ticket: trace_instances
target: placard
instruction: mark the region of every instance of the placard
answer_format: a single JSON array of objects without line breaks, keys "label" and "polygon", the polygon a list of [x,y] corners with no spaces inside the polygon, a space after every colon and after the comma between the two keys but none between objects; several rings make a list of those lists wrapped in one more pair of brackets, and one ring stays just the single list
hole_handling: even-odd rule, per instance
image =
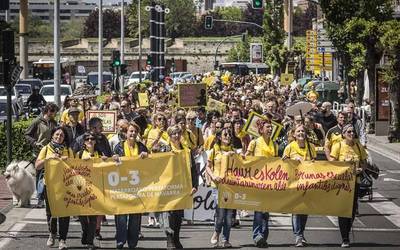
[{"label": "placard", "polygon": [[148,93],[146,92],[142,93],[138,93],[138,98],[139,106],[142,107],[147,107],[149,106],[149,102]]},{"label": "placard", "polygon": [[88,112],[87,110],[87,118],[88,122],[91,118],[97,117],[101,119],[102,121],[103,129],[103,133],[116,133],[117,112],[118,111],[100,111],[96,110],[96,111],[89,110]]},{"label": "placard", "polygon": [[[254,112],[251,112],[243,129],[243,131],[247,133],[256,137],[260,137],[260,135],[258,132],[257,122],[261,119],[262,120],[267,120],[268,118],[264,116]],[[276,141],[283,127],[282,125],[274,121],[271,121],[272,127],[273,128],[271,136],[271,140]]]},{"label": "placard", "polygon": [[289,85],[293,82],[294,78],[294,76],[295,75],[291,74],[282,73],[280,79],[281,86],[282,85]]},{"label": "placard", "polygon": [[207,88],[206,84],[178,84],[178,103],[179,107],[189,108],[194,107],[203,107],[207,105]]}]

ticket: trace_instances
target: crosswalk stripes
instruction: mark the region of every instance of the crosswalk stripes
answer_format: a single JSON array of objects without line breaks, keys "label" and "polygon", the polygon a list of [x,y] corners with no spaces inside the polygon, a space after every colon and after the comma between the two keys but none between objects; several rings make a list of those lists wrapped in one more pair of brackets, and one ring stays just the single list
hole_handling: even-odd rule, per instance
[{"label": "crosswalk stripes", "polygon": [[[400,231],[400,207],[379,193],[375,192],[374,195],[374,200],[371,202],[360,202],[360,209],[370,207],[377,212],[379,218],[383,218],[390,223],[381,223],[385,225],[394,225],[392,226],[382,226],[378,227],[366,219],[362,216],[355,218],[353,225],[354,229],[370,231]],[[309,216],[309,220],[307,224],[307,228],[311,228],[315,230],[321,229],[326,230],[338,229],[338,219],[334,216]],[[286,230],[291,230],[291,214],[270,213],[270,221],[269,223],[272,228]],[[32,209],[25,217],[23,221],[24,223],[41,224],[46,224],[46,220],[45,209]],[[242,224],[248,226],[252,226],[252,216],[243,219]],[[107,219],[112,226],[114,222],[114,216],[109,216],[108,214]],[[71,225],[80,225],[78,221],[71,220]],[[205,226],[209,226],[209,224],[203,223],[197,223]],[[144,218],[143,223],[144,226],[146,220]],[[251,211],[249,215],[253,215]]]}]

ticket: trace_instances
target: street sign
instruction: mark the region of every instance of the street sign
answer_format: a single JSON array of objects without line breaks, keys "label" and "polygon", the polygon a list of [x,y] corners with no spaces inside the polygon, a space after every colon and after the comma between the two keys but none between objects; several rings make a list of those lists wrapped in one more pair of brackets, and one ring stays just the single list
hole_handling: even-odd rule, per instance
[{"label": "street sign", "polygon": [[332,47],[319,47],[317,48],[319,53],[325,53],[323,52],[328,53],[333,53],[337,51]]},{"label": "street sign", "polygon": [[250,46],[250,62],[253,63],[262,63],[263,61],[263,47],[261,43],[251,43]]}]

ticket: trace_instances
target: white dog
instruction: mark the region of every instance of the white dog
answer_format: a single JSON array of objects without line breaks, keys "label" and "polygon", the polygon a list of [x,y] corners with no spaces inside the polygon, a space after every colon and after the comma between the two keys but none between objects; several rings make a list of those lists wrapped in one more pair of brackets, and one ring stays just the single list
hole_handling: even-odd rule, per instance
[{"label": "white dog", "polygon": [[35,191],[35,180],[32,174],[34,168],[33,164],[27,161],[13,161],[8,165],[4,174],[8,184],[9,188],[13,194],[13,195],[20,207],[30,207],[30,200],[32,195]]}]

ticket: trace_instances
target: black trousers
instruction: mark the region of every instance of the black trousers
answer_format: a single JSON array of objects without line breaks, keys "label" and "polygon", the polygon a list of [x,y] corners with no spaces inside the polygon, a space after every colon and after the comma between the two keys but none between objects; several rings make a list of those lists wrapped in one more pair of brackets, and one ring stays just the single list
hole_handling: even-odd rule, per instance
[{"label": "black trousers", "polygon": [[93,243],[95,235],[97,219],[97,216],[79,216],[80,223],[82,228],[82,237],[81,242],[83,245],[90,244],[88,245],[93,245]]},{"label": "black trousers", "polygon": [[48,228],[49,232],[54,235],[57,235],[57,221],[58,223],[58,227],[59,239],[62,240],[66,240],[69,228],[70,217],[60,217],[58,218],[52,217],[49,202],[48,200],[46,186],[44,188],[44,197],[46,205],[46,213]]},{"label": "black trousers", "polygon": [[338,217],[339,227],[341,235],[343,241],[346,240],[348,241],[349,240],[349,236],[352,226],[355,216],[358,206],[358,196],[359,184],[356,183],[355,187],[353,203],[352,217],[351,218],[343,217]]}]

